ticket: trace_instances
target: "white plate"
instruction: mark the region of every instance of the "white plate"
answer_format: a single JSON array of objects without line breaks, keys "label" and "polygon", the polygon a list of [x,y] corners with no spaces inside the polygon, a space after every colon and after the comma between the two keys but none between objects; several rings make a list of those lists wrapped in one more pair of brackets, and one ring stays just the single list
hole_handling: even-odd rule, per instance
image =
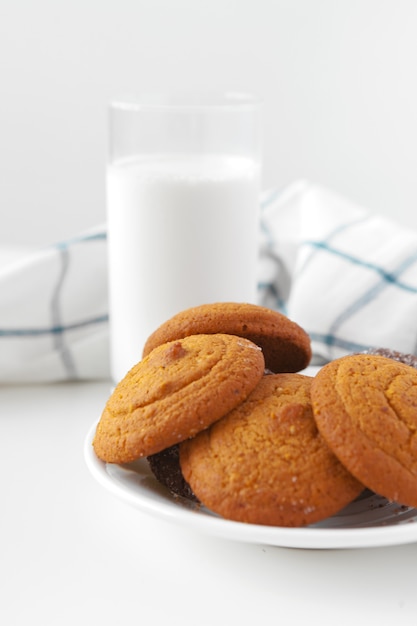
[{"label": "white plate", "polygon": [[417,510],[391,502],[370,492],[365,492],[355,501],[338,514],[317,524],[302,528],[276,527],[248,524],[227,520],[217,516],[204,507],[182,498],[172,496],[165,488],[158,483],[151,472],[145,459],[126,465],[106,464],[97,458],[91,446],[96,426],[94,423],[85,441],[85,457],[89,470],[98,482],[114,495],[145,513],[193,528],[202,532],[227,539],[251,543],[296,548],[321,549],[378,547],[417,542]]}]

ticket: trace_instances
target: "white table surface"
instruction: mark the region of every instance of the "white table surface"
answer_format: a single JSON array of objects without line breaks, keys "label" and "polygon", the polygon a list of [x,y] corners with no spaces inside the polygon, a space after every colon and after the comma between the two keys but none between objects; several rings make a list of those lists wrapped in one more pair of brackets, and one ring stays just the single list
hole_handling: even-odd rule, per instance
[{"label": "white table surface", "polygon": [[417,543],[395,547],[345,550],[302,550],[247,544],[211,537],[144,514],[112,496],[90,476],[83,457],[83,445],[87,432],[100,413],[110,389],[109,382],[16,387],[0,386],[0,475],[1,497],[0,535],[0,623],[4,626],[42,625],[46,626],[148,624],[239,625],[264,623],[293,625],[396,624],[417,624]]}]

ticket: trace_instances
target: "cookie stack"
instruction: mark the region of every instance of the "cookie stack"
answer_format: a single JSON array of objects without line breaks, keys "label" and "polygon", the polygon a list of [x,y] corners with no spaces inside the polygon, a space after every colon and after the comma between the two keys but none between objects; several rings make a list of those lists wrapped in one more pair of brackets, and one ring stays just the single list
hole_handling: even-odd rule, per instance
[{"label": "cookie stack", "polygon": [[310,340],[304,330],[280,313],[256,305],[232,303],[220,303],[192,308],[180,313],[158,328],[148,339],[141,360],[116,387],[104,408],[93,442],[95,452],[102,461],[123,464],[146,456],[156,478],[177,496],[195,499],[224,518],[249,523],[282,526],[306,526],[335,514],[359,495],[366,487],[387,498],[411,506],[417,506],[417,370],[401,361],[374,354],[351,355],[326,365],[313,377],[298,373],[308,366],[311,358]]}]

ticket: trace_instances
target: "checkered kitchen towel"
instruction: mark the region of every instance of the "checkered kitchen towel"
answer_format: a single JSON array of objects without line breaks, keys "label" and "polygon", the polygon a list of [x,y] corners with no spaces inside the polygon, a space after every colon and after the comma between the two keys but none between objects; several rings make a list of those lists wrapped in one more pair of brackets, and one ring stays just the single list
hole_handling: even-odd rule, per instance
[{"label": "checkered kitchen towel", "polygon": [[[313,363],[320,364],[353,351],[360,351],[369,347],[385,347],[416,354],[417,345],[417,233],[379,216],[366,211],[327,189],[307,182],[298,182],[279,192],[275,190],[264,192],[261,201],[261,233],[259,279],[259,303],[281,311],[298,323],[310,334],[314,354]],[[44,382],[74,379],[109,378],[106,242],[106,230],[103,226],[74,239],[28,254],[8,263],[0,245],[0,382]]]},{"label": "checkered kitchen towel", "polygon": [[9,249],[0,256],[0,370],[0,382],[44,382],[66,380],[104,378],[109,377],[106,243],[106,232],[104,226],[74,239],[24,255],[20,250],[18,257],[8,261],[14,251]]},{"label": "checkered kitchen towel", "polygon": [[417,233],[383,217],[369,213],[340,196],[317,185],[301,182],[293,185],[281,194],[274,192],[264,195],[262,205],[262,244],[259,295],[259,303],[280,310],[302,326],[311,336],[313,352],[313,363],[320,364],[352,352],[361,351],[370,347],[385,347],[408,353],[417,354]]}]

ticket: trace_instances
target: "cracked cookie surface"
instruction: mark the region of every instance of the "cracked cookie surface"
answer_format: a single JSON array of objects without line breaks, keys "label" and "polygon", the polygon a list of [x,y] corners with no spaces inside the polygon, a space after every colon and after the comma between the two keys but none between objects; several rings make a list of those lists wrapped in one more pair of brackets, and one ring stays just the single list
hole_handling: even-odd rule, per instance
[{"label": "cracked cookie surface", "polygon": [[310,395],[311,377],[291,373],[265,376],[243,404],[196,437],[180,444],[180,461],[183,474],[198,499],[211,510],[230,520],[259,524],[283,526],[302,526],[316,522],[337,512],[359,495],[364,488],[342,465],[331,451],[319,433],[313,417]]},{"label": "cracked cookie surface", "polygon": [[312,401],[316,422],[320,431],[330,447],[350,472],[368,488],[390,500],[417,507],[417,372],[413,367],[392,359],[377,355],[357,354],[341,358],[326,365],[317,374],[312,384]]},{"label": "cracked cookie surface", "polygon": [[156,348],[128,372],[115,388],[107,402],[97,427],[93,442],[93,446],[97,456],[104,461],[115,463],[126,463],[158,452],[194,435],[227,413],[244,400],[264,375],[264,358],[260,348],[246,339],[228,335],[218,334],[214,335],[196,335],[164,344]]}]

